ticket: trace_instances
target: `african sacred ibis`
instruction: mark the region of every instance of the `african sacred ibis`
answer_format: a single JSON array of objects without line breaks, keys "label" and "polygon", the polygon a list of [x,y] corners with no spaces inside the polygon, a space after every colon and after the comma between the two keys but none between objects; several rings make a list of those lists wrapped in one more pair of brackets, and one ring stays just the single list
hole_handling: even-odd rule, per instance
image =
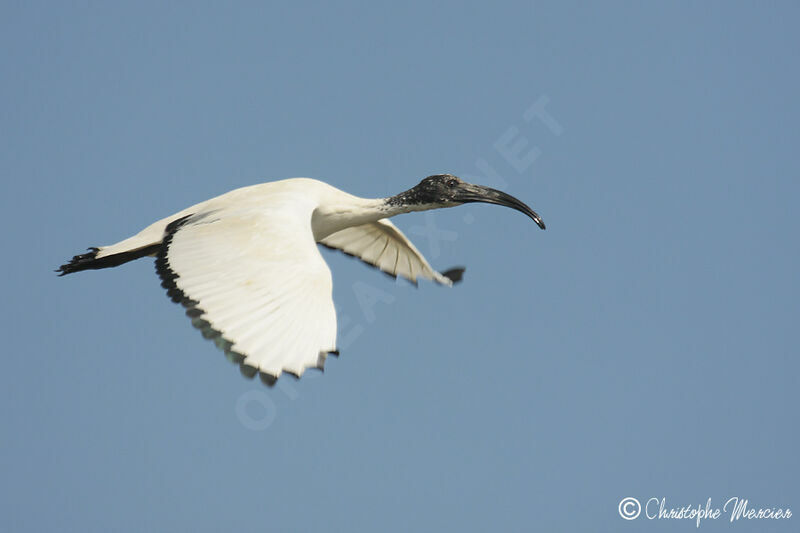
[{"label": "african sacred ibis", "polygon": [[110,246],[90,248],[88,253],[78,255],[57,270],[62,275],[85,270],[112,267],[146,256],[156,256],[156,270],[172,300],[183,305],[194,326],[220,347],[248,378],[258,373],[265,383],[272,386],[283,371],[298,377],[309,367],[323,368],[327,354],[336,352],[336,317],[332,296],[332,276],[316,244],[341,250],[394,276],[401,276],[414,283],[420,277],[448,286],[460,279],[463,268],[441,273],[434,270],[418,250],[387,218],[403,213],[450,207],[472,202],[483,202],[511,207],[526,214],[545,230],[545,223],[530,207],[508,194],[486,187],[467,183],[450,174],[428,176],[412,189],[388,198],[362,199],[314,179],[296,178],[240,188],[188,208],[148,226],[138,234]]}]

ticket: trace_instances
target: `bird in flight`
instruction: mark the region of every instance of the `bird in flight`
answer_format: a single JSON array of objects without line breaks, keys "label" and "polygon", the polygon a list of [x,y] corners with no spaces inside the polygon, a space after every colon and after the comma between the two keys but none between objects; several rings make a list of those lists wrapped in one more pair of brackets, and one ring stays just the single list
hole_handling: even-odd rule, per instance
[{"label": "bird in flight", "polygon": [[75,256],[56,271],[61,276],[79,271],[114,267],[145,256],[155,256],[156,270],[169,297],[186,308],[186,314],[207,339],[211,339],[250,379],[257,374],[265,384],[272,386],[283,372],[299,378],[308,367],[322,370],[328,354],[336,354],[336,316],[332,295],[332,276],[316,244],[343,251],[395,277],[400,276],[416,284],[419,277],[449,286],[461,279],[463,268],[437,273],[403,233],[387,219],[395,215],[481,202],[506,206],[528,215],[543,231],[546,226],[538,214],[521,201],[501,191],[467,183],[449,173],[426,177],[417,186],[389,198],[365,199],[351,195],[321,181],[305,178],[294,178],[241,188],[195,205],[156,222],[135,235],[112,245],[89,248],[89,252]]}]

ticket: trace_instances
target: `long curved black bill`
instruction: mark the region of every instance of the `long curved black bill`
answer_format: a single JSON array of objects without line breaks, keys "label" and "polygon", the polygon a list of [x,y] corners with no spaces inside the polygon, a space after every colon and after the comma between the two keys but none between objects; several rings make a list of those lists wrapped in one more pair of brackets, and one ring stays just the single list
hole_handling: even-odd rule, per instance
[{"label": "long curved black bill", "polygon": [[498,190],[478,185],[464,184],[461,190],[455,196],[456,201],[464,203],[477,202],[486,203],[504,206],[517,210],[525,214],[535,221],[542,230],[546,229],[545,223],[537,213],[523,202],[508,194]]}]

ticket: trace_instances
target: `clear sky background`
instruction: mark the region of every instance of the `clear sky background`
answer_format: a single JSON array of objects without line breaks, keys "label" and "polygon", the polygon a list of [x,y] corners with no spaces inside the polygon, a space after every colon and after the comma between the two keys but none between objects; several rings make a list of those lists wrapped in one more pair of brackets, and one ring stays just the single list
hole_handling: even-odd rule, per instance
[{"label": "clear sky background", "polygon": [[[735,495],[758,507],[790,507],[797,515],[785,522],[704,521],[702,531],[797,531],[800,523],[798,394],[800,300],[797,206],[800,199],[798,33],[800,10],[795,2],[454,3],[354,4],[147,2],[3,2],[0,6],[0,171],[2,178],[4,359],[0,382],[0,529],[7,531],[690,531],[695,523],[619,518],[621,498],[666,498],[667,507],[720,505]],[[283,379],[274,390],[243,378],[166,297],[149,258],[115,269],[58,278],[51,270],[88,246],[114,243],[167,214],[242,185],[308,175],[367,198],[395,194],[440,171],[504,189],[536,208],[548,225],[546,233],[513,210],[479,204],[395,219],[438,270],[466,264],[465,281],[454,289],[397,282],[343,255],[324,252],[333,272],[342,356],[329,361],[325,374]]]}]

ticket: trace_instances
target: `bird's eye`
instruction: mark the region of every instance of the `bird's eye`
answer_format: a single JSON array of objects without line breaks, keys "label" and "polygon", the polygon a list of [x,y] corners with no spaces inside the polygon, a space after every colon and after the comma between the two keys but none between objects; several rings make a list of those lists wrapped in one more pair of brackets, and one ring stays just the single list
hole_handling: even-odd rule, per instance
[{"label": "bird's eye", "polygon": [[446,185],[451,188],[455,187],[458,183],[459,182],[455,179],[453,178],[446,180]]}]

